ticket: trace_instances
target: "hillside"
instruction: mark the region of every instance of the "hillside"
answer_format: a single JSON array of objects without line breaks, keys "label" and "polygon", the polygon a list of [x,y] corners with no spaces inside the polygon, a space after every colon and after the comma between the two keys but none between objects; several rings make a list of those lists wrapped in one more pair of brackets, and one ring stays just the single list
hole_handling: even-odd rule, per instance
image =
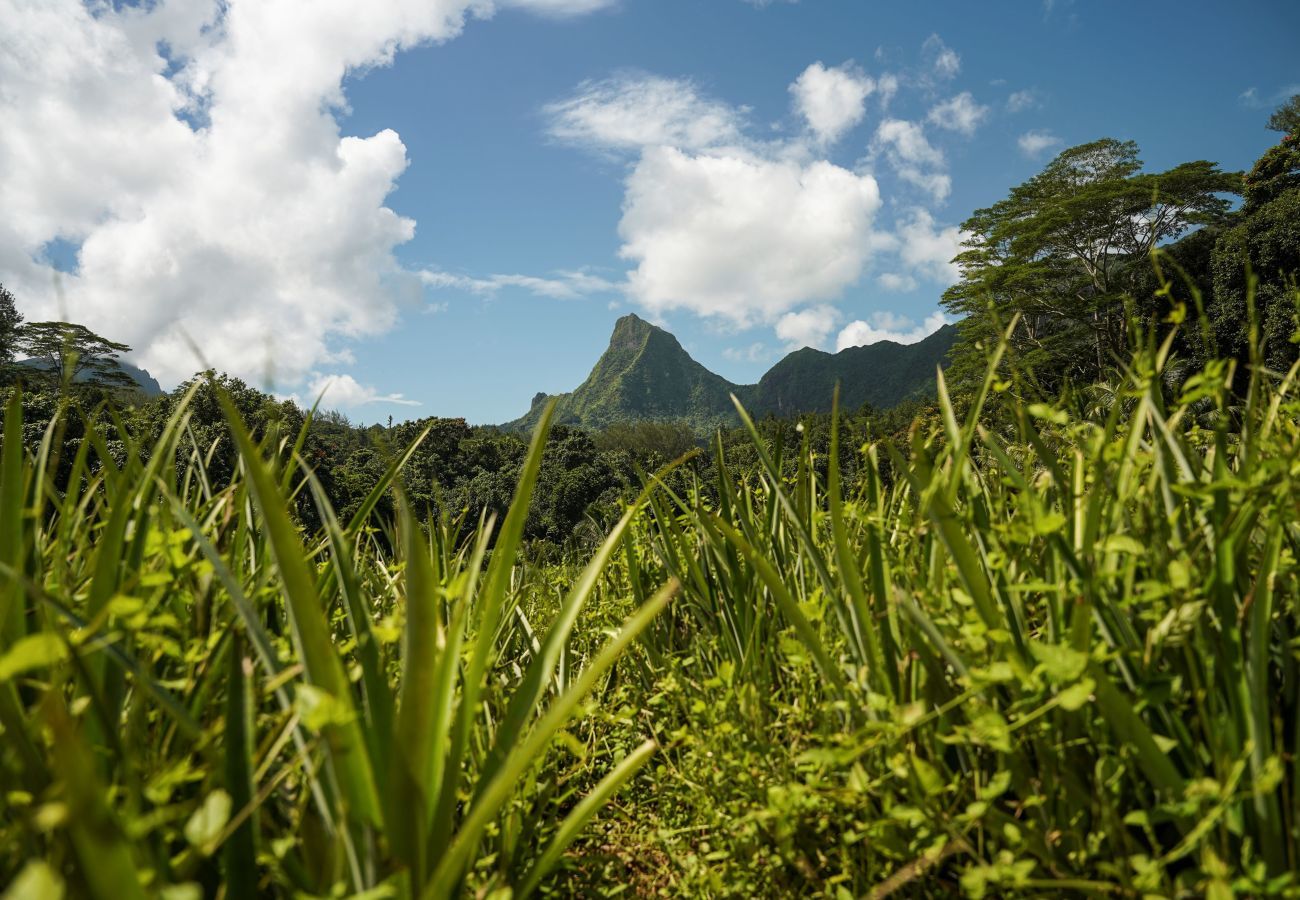
[{"label": "hillside", "polygon": [[[617,422],[638,421],[689,421],[700,433],[739,423],[729,395],[735,394],[751,413],[785,415],[830,410],[835,383],[840,383],[844,408],[855,409],[867,403],[878,408],[891,408],[929,385],[955,339],[957,330],[949,325],[914,346],[887,342],[830,353],[806,347],[783,358],[754,385],[735,385],[696,362],[670,333],[631,314],[617,320],[609,345],[585,381],[576,390],[558,396],[557,421],[597,428]],[[527,429],[534,425],[549,396],[541,392],[535,396],[529,412],[505,427]]]},{"label": "hillside", "polygon": [[937,365],[942,365],[957,336],[956,326],[947,325],[922,341],[908,346],[885,340],[868,346],[851,347],[834,354],[807,347],[789,354],[769,370],[751,390],[750,396],[740,395],[748,408],[759,414],[789,415],[815,411],[830,411],[835,383],[840,384],[842,408],[858,410],[864,403],[880,409],[890,408],[913,396],[933,382]]}]

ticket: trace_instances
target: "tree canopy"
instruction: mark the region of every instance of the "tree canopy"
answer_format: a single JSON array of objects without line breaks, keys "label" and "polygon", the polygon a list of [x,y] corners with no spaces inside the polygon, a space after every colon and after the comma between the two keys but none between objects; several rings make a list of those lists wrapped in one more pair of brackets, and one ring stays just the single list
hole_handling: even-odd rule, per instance
[{"label": "tree canopy", "polygon": [[18,331],[17,347],[30,358],[39,361],[39,368],[53,376],[60,383],[69,383],[81,380],[109,386],[133,387],[135,383],[118,367],[119,356],[132,350],[128,345],[104,338],[84,326],[69,322],[50,321],[25,324]]},{"label": "tree canopy", "polygon": [[1296,94],[1278,107],[1270,117],[1267,123],[1268,129],[1288,134],[1295,134],[1300,133],[1300,94]]},{"label": "tree canopy", "polygon": [[[1125,304],[1151,251],[1199,227],[1218,225],[1227,219],[1231,205],[1227,195],[1240,193],[1241,177],[1205,160],[1185,163],[1161,173],[1143,172],[1136,143],[1107,138],[1062,151],[1042,172],[1012,190],[1010,197],[976,213],[961,226],[969,236],[956,260],[963,279],[944,294],[943,302],[949,311],[965,318],[962,344],[968,349],[1002,329],[1014,314],[1022,316],[1013,338],[1015,347],[1049,377],[1092,378],[1128,349],[1129,321]],[[1150,317],[1155,307],[1135,309],[1136,315]]]},{"label": "tree canopy", "polygon": [[[1221,352],[1245,359],[1248,355],[1248,299],[1251,290],[1249,278],[1256,278],[1253,300],[1267,364],[1284,369],[1296,359],[1296,346],[1291,339],[1296,330],[1295,286],[1300,267],[1300,132],[1293,132],[1267,151],[1244,178],[1244,204],[1214,248],[1212,257],[1213,291],[1209,309]],[[1294,97],[1290,107],[1300,115],[1300,105]]]},{"label": "tree canopy", "polygon": [[23,319],[17,310],[14,295],[0,283],[0,382],[5,378],[9,365],[13,361],[17,347],[19,332]]}]

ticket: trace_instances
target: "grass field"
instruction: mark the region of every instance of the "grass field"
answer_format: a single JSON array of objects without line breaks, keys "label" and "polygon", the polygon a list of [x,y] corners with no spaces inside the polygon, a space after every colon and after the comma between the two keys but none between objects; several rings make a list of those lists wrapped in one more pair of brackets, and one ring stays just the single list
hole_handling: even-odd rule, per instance
[{"label": "grass field", "polygon": [[[1055,405],[1016,403],[1019,375],[993,352],[984,384],[955,403],[941,381],[936,415],[916,422],[907,445],[866,443],[851,481],[840,476],[838,447],[780,460],[753,429],[758,467],[739,480],[719,464],[718,485],[655,477],[593,552],[558,564],[536,562],[520,540],[547,424],[540,424],[510,512],[499,523],[467,516],[424,523],[401,503],[395,522],[369,515],[381,494],[401,489],[397,464],[351,521],[340,521],[295,452],[298,435],[271,432],[256,442],[231,415],[241,470],[229,487],[213,489],[181,405],[158,445],[141,454],[128,433],[84,440],[74,460],[55,460],[60,424],[25,438],[19,402],[9,403],[0,471],[0,870],[17,896],[131,897],[661,895],[694,896],[1293,896],[1300,892],[1300,708],[1296,565],[1300,544],[1300,411],[1295,375],[1215,361],[1196,374],[1180,369],[1167,343],[1137,352],[1114,383],[1072,393]],[[292,511],[312,494],[325,529],[305,535]]]}]

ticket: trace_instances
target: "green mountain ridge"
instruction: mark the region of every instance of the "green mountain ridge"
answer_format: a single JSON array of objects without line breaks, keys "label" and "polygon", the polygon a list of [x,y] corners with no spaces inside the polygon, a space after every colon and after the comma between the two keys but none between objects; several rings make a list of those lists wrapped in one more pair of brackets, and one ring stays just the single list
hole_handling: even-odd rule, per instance
[{"label": "green mountain ridge", "polygon": [[[753,385],[735,385],[694,360],[672,334],[631,313],[617,320],[608,346],[585,381],[573,391],[558,396],[557,422],[595,428],[635,421],[687,421],[700,433],[740,423],[730,396],[734,394],[752,415],[793,415],[830,410],[835,384],[840,383],[842,408],[855,410],[866,404],[882,409],[895,406],[933,384],[936,366],[943,365],[956,337],[956,328],[949,324],[917,344],[903,345],[887,341],[832,353],[805,347],[786,356]],[[504,427],[526,429],[535,425],[550,396],[542,392],[535,396],[528,413]]]}]

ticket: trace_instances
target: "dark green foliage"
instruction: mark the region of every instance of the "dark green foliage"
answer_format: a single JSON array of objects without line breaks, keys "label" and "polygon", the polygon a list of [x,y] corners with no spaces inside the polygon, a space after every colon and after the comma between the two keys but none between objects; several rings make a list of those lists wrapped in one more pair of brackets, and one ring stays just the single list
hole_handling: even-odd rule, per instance
[{"label": "dark green foliage", "polygon": [[1250,276],[1258,280],[1253,297],[1260,325],[1266,363],[1282,370],[1297,358],[1296,345],[1291,341],[1296,313],[1294,294],[1295,279],[1300,271],[1300,137],[1292,134],[1265,153],[1244,179],[1245,203],[1232,226],[1225,231],[1213,250],[1213,298],[1208,306],[1221,352],[1245,360],[1248,355],[1248,330],[1247,299],[1250,292]]},{"label": "dark green foliage", "polygon": [[1267,123],[1267,128],[1288,135],[1300,133],[1300,93],[1290,98],[1273,112]]},{"label": "dark green foliage", "polygon": [[292,438],[304,422],[304,414],[293,402],[277,400],[234,377],[209,371],[195,376],[139,411],[138,416],[146,440],[155,441],[162,435],[167,423],[190,391],[194,393],[186,408],[189,414],[187,431],[177,450],[176,470],[179,474],[189,468],[193,454],[204,460],[210,489],[219,491],[232,481],[238,462],[237,449],[233,443],[221,400],[224,395],[239,414],[257,440]]},{"label": "dark green foliage", "polygon": [[615,423],[592,435],[596,446],[601,451],[624,451],[630,454],[644,454],[648,460],[657,461],[662,465],[680,457],[696,448],[699,444],[694,432],[685,422],[665,422],[642,421]]},{"label": "dark green foliage", "polygon": [[[687,425],[697,437],[706,437],[716,429],[740,424],[730,397],[735,394],[754,414],[786,416],[829,411],[837,382],[847,403],[856,407],[866,402],[881,408],[893,406],[933,385],[936,367],[943,364],[957,333],[948,326],[918,344],[903,346],[888,341],[865,347],[854,347],[832,354],[807,347],[786,356],[755,385],[734,385],[695,362],[671,334],[631,314],[618,320],[608,348],[583,384],[571,393],[559,396],[559,421],[595,429],[636,422],[678,423]],[[505,427],[518,429],[532,427],[547,396],[536,395],[530,413]]]},{"label": "dark green foliage", "polygon": [[14,295],[0,283],[0,385],[6,382],[10,372],[10,366],[14,359],[17,350],[19,331],[24,318],[17,312]]},{"label": "dark green foliage", "polygon": [[765,374],[757,385],[737,392],[748,409],[759,415],[795,416],[810,412],[829,412],[836,385],[840,386],[842,406],[854,410],[866,404],[879,409],[894,407],[933,385],[936,369],[946,365],[948,354],[957,338],[957,328],[948,324],[917,344],[905,345],[884,341],[868,346],[851,347],[834,354],[810,348],[804,348],[788,355]]},{"label": "dark green foliage", "polygon": [[1032,370],[1048,395],[1067,382],[1085,383],[1102,377],[1115,361],[1128,355],[1132,326],[1156,321],[1159,307],[1150,296],[1137,295],[1141,268],[1152,251],[1192,229],[1223,223],[1230,207],[1223,195],[1239,191],[1240,179],[1207,161],[1188,162],[1162,173],[1143,173],[1136,143],[1105,139],[1065,150],[1040,173],[1011,191],[1009,198],[977,212],[961,226],[971,235],[957,259],[963,279],[944,294],[944,306],[964,319],[954,365],[959,379],[979,378],[986,345],[1000,335],[1013,316],[1020,316],[1008,350]]}]

